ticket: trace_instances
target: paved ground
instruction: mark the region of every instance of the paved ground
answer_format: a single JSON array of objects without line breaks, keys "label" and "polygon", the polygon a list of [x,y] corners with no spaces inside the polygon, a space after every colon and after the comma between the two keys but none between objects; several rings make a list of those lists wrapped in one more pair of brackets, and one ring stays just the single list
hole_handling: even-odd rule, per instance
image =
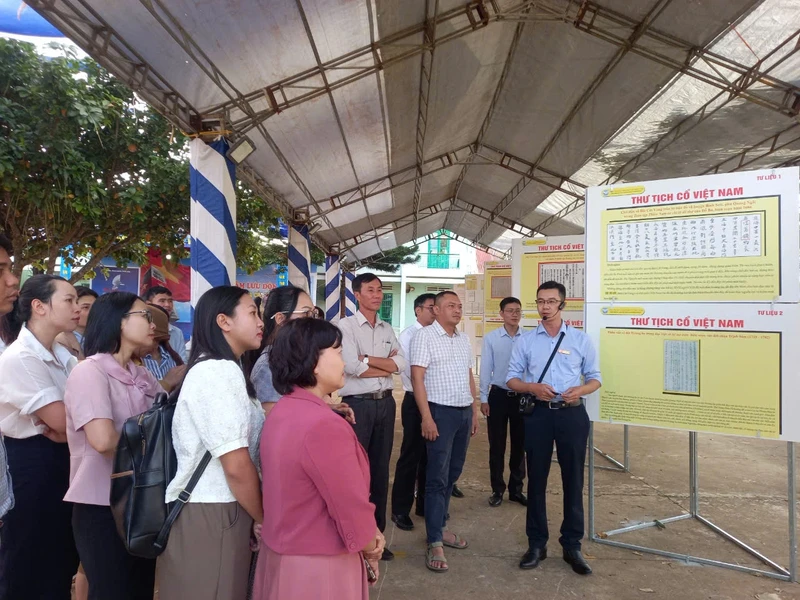
[{"label": "paved ground", "polygon": [[[586,578],[575,575],[559,556],[557,540],[561,517],[560,473],[557,464],[552,465],[549,503],[551,530],[550,557],[537,570],[522,572],[516,565],[526,546],[523,506],[506,502],[499,508],[489,508],[488,444],[485,423],[473,440],[460,484],[468,497],[451,501],[452,528],[470,540],[470,548],[463,551],[449,550],[450,572],[442,575],[428,572],[424,565],[424,522],[416,517],[417,529],[408,533],[392,527],[386,533],[397,560],[384,564],[379,585],[372,591],[371,600],[581,598],[600,600],[654,599],[658,598],[787,600],[800,597],[800,586],[753,575],[667,559],[593,543],[583,545],[596,574]],[[782,565],[788,564],[786,443],[701,434],[699,442],[700,512]],[[636,522],[677,515],[688,508],[688,434],[644,428],[630,428],[631,474],[597,470],[596,530],[610,530]],[[760,563],[695,521],[686,521],[665,527],[627,534],[619,539],[633,543],[758,567]],[[622,426],[597,425],[595,445],[617,458],[622,456]],[[398,405],[394,465],[402,437]],[[599,457],[596,464],[609,464]]]}]

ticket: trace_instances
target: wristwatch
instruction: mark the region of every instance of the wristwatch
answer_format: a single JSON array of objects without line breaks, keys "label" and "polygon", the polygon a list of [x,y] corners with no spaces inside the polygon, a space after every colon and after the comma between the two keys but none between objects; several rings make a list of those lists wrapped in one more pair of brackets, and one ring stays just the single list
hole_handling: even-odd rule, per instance
[{"label": "wristwatch", "polygon": [[363,364],[368,365],[369,365],[369,356],[366,356],[366,354],[362,360]]}]

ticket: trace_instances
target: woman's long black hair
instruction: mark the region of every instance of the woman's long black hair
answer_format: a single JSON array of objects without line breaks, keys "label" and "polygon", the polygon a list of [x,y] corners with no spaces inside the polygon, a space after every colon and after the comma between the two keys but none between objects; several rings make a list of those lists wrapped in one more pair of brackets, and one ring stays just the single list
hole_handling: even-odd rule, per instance
[{"label": "woman's long black hair", "polygon": [[263,316],[264,327],[262,343],[259,349],[246,352],[243,358],[243,364],[246,375],[249,380],[253,367],[264,349],[272,345],[279,326],[275,318],[278,313],[288,316],[296,309],[302,289],[294,286],[289,285],[273,289],[268,295],[264,305]]},{"label": "woman's long black hair", "polygon": [[[242,297],[248,294],[246,290],[233,286],[218,286],[206,291],[199,300],[194,310],[191,346],[191,350],[186,371],[186,375],[197,363],[207,360],[230,360],[239,364],[238,360],[225,337],[223,332],[217,323],[217,317],[220,313],[232,318]],[[255,391],[246,372],[245,377],[248,394],[255,398]]]}]

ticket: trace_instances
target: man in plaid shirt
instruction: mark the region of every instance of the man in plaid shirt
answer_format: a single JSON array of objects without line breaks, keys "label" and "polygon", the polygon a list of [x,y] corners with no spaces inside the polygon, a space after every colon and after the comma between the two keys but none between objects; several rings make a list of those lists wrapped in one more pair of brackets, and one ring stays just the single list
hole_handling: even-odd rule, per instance
[{"label": "man in plaid shirt", "polygon": [[453,486],[462,472],[470,437],[477,433],[479,399],[472,371],[472,353],[469,338],[457,330],[462,314],[462,302],[452,290],[437,294],[434,307],[435,323],[419,330],[412,339],[410,349],[411,378],[414,396],[422,419],[422,434],[425,439],[428,459],[426,478],[425,511],[427,538],[426,566],[432,572],[445,572],[448,568],[443,546],[464,550],[469,544],[455,533],[444,530]]}]

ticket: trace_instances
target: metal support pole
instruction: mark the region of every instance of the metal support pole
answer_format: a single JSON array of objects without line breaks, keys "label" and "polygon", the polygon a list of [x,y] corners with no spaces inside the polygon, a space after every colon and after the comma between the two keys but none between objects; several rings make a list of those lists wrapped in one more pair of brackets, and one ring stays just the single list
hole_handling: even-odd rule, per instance
[{"label": "metal support pole", "polygon": [[[588,515],[588,539],[593,541],[595,536],[594,523],[595,493],[595,465],[594,452],[590,450],[588,453]],[[588,448],[593,450],[594,446],[593,442],[594,434],[594,423],[590,422],[589,436],[588,441]]]},{"label": "metal support pole", "polygon": [[796,510],[797,498],[797,488],[795,462],[795,446],[794,442],[787,442],[787,449],[788,481],[788,504],[789,526],[789,540],[790,544],[789,569],[790,581],[797,582],[797,514]]},{"label": "metal support pole", "polygon": [[699,516],[699,481],[697,463],[698,456],[697,449],[697,432],[693,431],[689,433],[689,452],[690,496],[690,514],[694,517]]},{"label": "metal support pole", "polygon": [[629,442],[629,425],[625,424],[624,427],[624,457],[623,459],[625,472],[630,472],[630,465]]},{"label": "metal support pole", "polygon": [[[602,532],[598,536],[594,530],[594,492],[593,471],[590,471],[589,502],[590,508],[590,539],[598,543],[640,552],[645,552],[674,559],[725,568],[792,582],[797,581],[797,531],[795,455],[794,443],[789,442],[787,446],[787,456],[788,480],[790,565],[785,568],[700,514],[699,509],[699,480],[698,433],[693,431],[689,433],[689,459],[690,511],[687,513]],[[686,554],[681,554],[609,539],[613,536],[655,527],[659,527],[685,520],[695,520],[707,527],[724,539],[732,543],[774,570],[770,571]],[[591,456],[590,465],[594,462]],[[592,439],[590,429],[590,444]]]}]

